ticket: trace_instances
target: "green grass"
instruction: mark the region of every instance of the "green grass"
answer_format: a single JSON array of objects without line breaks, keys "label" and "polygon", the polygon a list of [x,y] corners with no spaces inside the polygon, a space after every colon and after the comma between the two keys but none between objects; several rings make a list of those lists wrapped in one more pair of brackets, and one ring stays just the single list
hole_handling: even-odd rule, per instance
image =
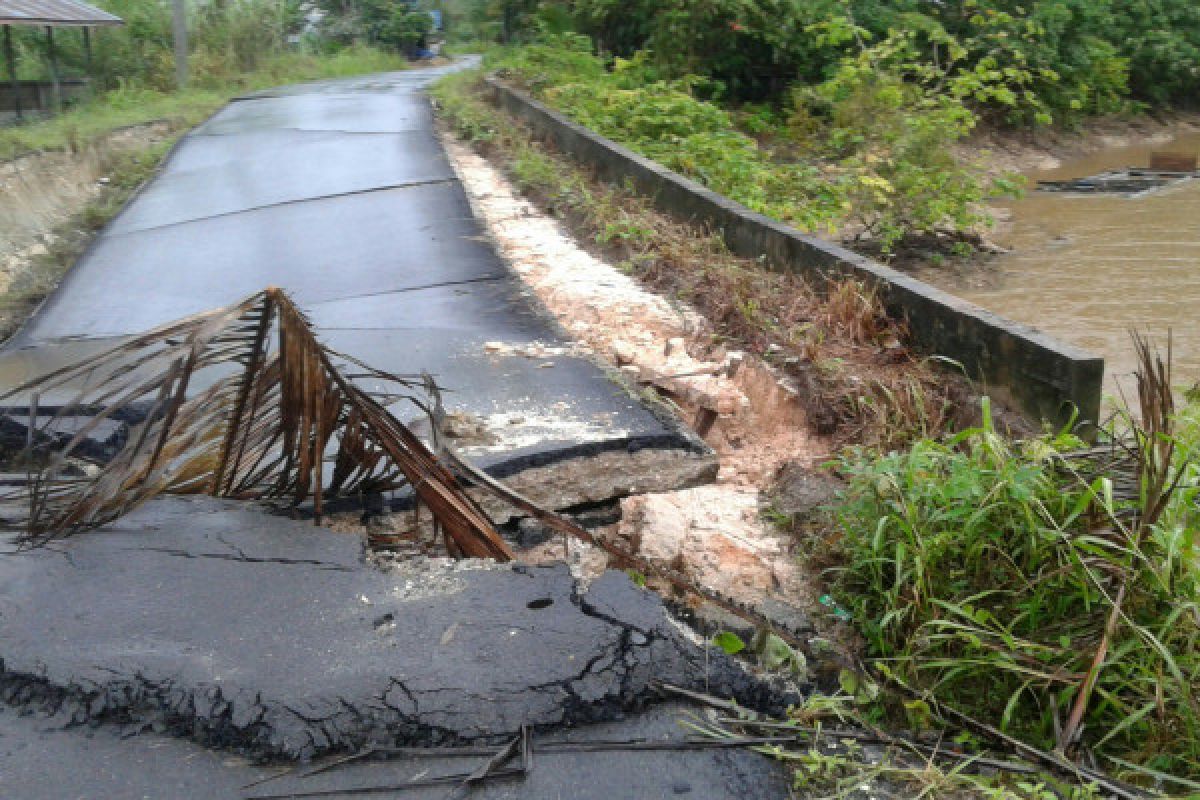
[{"label": "green grass", "polygon": [[368,48],[349,48],[329,56],[286,54],[273,57],[253,72],[218,78],[211,75],[197,87],[168,92],[142,88],[123,88],[102,94],[81,103],[54,117],[0,129],[0,159],[9,159],[26,152],[42,150],[77,150],[117,129],[159,120],[168,121],[175,129],[189,128],[203,120],[231,98],[240,94],[284,84],[403,69],[407,62],[401,57]]},{"label": "green grass", "polygon": [[[1006,440],[986,425],[945,440],[925,440],[902,452],[850,451],[837,465],[850,484],[834,514],[841,533],[838,600],[852,611],[878,668],[890,677],[1044,749],[1093,754],[1104,767],[1131,781],[1155,783],[1155,773],[1174,775],[1167,788],[1177,790],[1200,778],[1200,653],[1200,568],[1195,547],[1200,536],[1200,405],[1184,408],[1169,427],[1148,432],[1134,424],[1130,436],[1147,462],[1163,464],[1164,483],[1144,473],[1132,497],[1122,500],[1107,473],[1096,477],[1058,456],[1083,446],[1075,437],[1049,435],[1017,444]],[[1083,714],[1079,738],[1065,734],[1073,713]],[[1168,498],[1161,508],[1151,511],[1159,496]],[[1162,486],[1179,481],[1169,494]]]}]

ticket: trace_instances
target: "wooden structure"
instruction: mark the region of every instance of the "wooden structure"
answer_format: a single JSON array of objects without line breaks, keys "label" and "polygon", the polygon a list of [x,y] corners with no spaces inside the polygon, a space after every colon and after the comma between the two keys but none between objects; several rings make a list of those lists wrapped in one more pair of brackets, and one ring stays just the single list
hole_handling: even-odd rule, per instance
[{"label": "wooden structure", "polygon": [[1169,172],[1197,172],[1198,162],[1197,154],[1192,153],[1152,152],[1150,162],[1150,170]]},{"label": "wooden structure", "polygon": [[11,30],[16,25],[45,28],[49,54],[51,77],[50,85],[52,102],[55,108],[61,107],[64,85],[59,74],[54,37],[55,28],[73,27],[81,29],[86,60],[90,66],[91,54],[90,28],[94,27],[123,25],[123,19],[77,0],[0,0],[0,26],[4,28],[3,45],[9,80],[8,100],[19,119],[23,110],[23,101],[31,99],[44,107],[40,82],[25,82],[31,86],[24,86],[17,76],[16,59]]}]

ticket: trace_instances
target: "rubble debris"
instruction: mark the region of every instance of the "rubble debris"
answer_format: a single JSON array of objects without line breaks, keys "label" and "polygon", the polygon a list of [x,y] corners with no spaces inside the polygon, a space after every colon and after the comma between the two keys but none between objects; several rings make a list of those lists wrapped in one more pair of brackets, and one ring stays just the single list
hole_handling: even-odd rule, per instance
[{"label": "rubble debris", "polygon": [[[27,408],[31,433],[39,423],[39,398],[58,393],[70,396],[38,431],[54,430],[60,419],[87,409],[93,418],[41,466],[31,465],[30,480],[0,495],[10,512],[23,511],[23,544],[34,545],[110,523],[160,493],[197,494],[246,499],[284,499],[296,506],[310,497],[318,523],[326,496],[374,494],[408,485],[419,507],[427,508],[450,556],[513,560],[513,552],[461,481],[568,537],[599,547],[620,561],[634,561],[683,591],[692,593],[766,627],[768,619],[617,544],[600,540],[579,525],[544,508],[465,461],[445,441],[446,414],[438,388],[429,375],[417,380],[383,373],[351,357],[325,349],[317,340],[303,315],[281,290],[269,288],[233,306],[187,318],[142,334],[90,359],[44,375],[0,397],[0,403],[20,397]],[[78,444],[98,424],[132,407],[145,409],[142,421],[131,427],[126,444],[93,476],[78,477],[66,470]],[[432,450],[385,407],[405,398],[425,410],[430,418]],[[359,370],[353,377],[396,387],[381,400],[347,377],[333,361],[337,358]],[[327,481],[323,470],[326,459],[334,464]]]},{"label": "rubble debris", "polygon": [[775,590],[780,582],[773,568],[782,553],[782,543],[778,538],[765,536],[758,506],[758,494],[754,491],[728,492],[722,487],[700,487],[683,491],[626,498],[622,503],[622,517],[617,526],[617,536],[628,543],[632,551],[654,561],[681,569],[699,582],[733,597],[755,597]]},{"label": "rubble debris", "polygon": [[[643,487],[621,500],[623,520],[616,530],[594,532],[603,542],[636,555],[676,578],[713,589],[795,628],[807,628],[803,613],[790,603],[816,608],[814,581],[799,565],[788,541],[761,514],[770,502],[762,493],[786,464],[809,470],[829,457],[830,441],[816,434],[806,412],[805,392],[762,359],[727,347],[696,310],[645,288],[634,278],[582,249],[557,221],[520,195],[495,167],[461,143],[446,137],[443,142],[477,214],[486,224],[499,251],[560,323],[634,384],[652,389],[672,403],[682,418],[717,452],[720,464],[715,486]],[[602,547],[552,538],[522,551],[521,559],[537,562],[564,559],[583,583],[622,560]],[[723,556],[737,557],[739,581],[714,568]],[[664,583],[647,570],[646,577],[656,584]]]},{"label": "rubble debris", "polygon": [[540,212],[532,202],[520,197],[499,171],[463,144],[447,137],[442,140],[478,217],[485,222],[498,249],[537,297],[569,332],[635,384],[655,389],[682,410],[683,416],[718,454],[722,463],[718,482],[738,486],[760,485],[768,481],[783,462],[799,460],[818,464],[829,455],[829,442],[813,434],[805,413],[801,391],[763,361],[717,344],[706,320],[693,309],[644,288],[636,279],[581,249],[556,220]]},{"label": "rubble debris", "polygon": [[1200,177],[1200,171],[1196,171],[1194,168],[1186,171],[1169,171],[1157,169],[1130,168],[1104,171],[1098,174],[1081,178],[1062,180],[1039,180],[1036,186],[1039,191],[1079,194],[1116,194],[1132,198],[1140,197],[1152,192]]},{"label": "rubble debris", "polygon": [[1175,172],[1197,172],[1200,159],[1195,152],[1188,153],[1156,151],[1151,153],[1149,168],[1154,171]]}]

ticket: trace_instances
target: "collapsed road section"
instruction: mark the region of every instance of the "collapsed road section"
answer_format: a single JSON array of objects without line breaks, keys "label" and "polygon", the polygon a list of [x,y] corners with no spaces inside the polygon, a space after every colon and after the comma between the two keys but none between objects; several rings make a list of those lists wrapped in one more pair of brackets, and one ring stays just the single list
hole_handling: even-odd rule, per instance
[{"label": "collapsed road section", "polygon": [[668,618],[658,597],[613,570],[580,592],[565,566],[490,565],[481,561],[416,560],[382,570],[369,563],[359,539],[277,517],[225,499],[163,497],[98,533],[75,536],[58,549],[42,548],[0,559],[3,670],[0,691],[6,703],[47,713],[63,724],[112,722],[134,732],[153,728],[260,757],[303,759],[375,744],[429,744],[484,740],[516,732],[523,725],[546,727],[613,718],[652,699],[659,681],[736,697],[754,706],[766,701],[763,687],[726,658],[696,645]]},{"label": "collapsed road section", "polygon": [[[702,780],[706,797],[741,797],[753,787],[782,795],[781,770],[745,751],[688,752],[676,722],[685,708],[645,713],[669,684],[776,711],[800,698],[794,690],[764,682],[675,622],[656,595],[613,570],[582,586],[565,565],[515,565],[495,526],[506,519],[458,487],[466,462],[446,461],[438,437],[521,491],[490,493],[523,513],[574,526],[534,504],[565,508],[705,482],[716,472],[716,459],[699,438],[609,377],[543,310],[487,244],[430,129],[427,106],[415,92],[427,77],[405,74],[273,92],[235,102],[183,141],[162,172],[100,236],[55,294],[0,355],[0,388],[6,409],[0,436],[11,458],[2,513],[17,531],[0,542],[0,793],[20,798],[78,793],[78,771],[95,764],[78,728],[92,729],[114,765],[81,791],[108,797],[174,797],[185,783],[218,787],[188,796],[276,796],[229,788],[263,771],[213,763],[212,751],[236,752],[253,761],[302,761],[371,748],[475,743],[490,748],[523,736],[562,741],[570,726],[608,720],[607,733],[645,747],[647,735],[686,752],[677,758],[635,753],[530,772],[521,797],[562,796],[564,770],[596,777],[575,796],[687,794]],[[381,558],[359,537],[312,525],[327,491],[368,497],[390,490],[397,507],[426,510],[412,531],[469,560]],[[30,747],[61,753],[72,775],[47,777]],[[280,500],[305,519],[286,519],[254,500]],[[431,404],[393,390],[396,384],[426,388]],[[426,775],[429,767],[392,759],[391,769]],[[358,773],[340,773],[324,785],[338,791]],[[131,776],[150,761],[153,786]]]},{"label": "collapsed road section", "polygon": [[[614,570],[581,587],[565,565],[511,565],[513,553],[463,486],[466,481],[569,535],[597,541],[576,524],[536,506],[438,444],[444,424],[438,389],[426,375],[427,398],[403,393],[416,385],[324,348],[284,292],[269,289],[232,306],[172,322],[11,390],[0,402],[24,398],[30,444],[19,454],[30,478],[0,495],[10,534],[0,568],[0,700],[64,726],[111,724],[131,733],[166,732],[261,759],[306,760],[345,752],[479,742],[518,735],[525,766],[463,777],[463,783],[528,774],[534,730],[617,718],[673,691],[711,691],[753,707],[781,709],[802,698],[797,692],[770,686],[718,651],[711,651],[669,616],[658,596]],[[247,504],[252,499],[273,499],[298,512],[307,501],[319,521],[324,498],[369,490],[402,489],[432,517],[433,540],[463,561],[391,558],[380,563],[361,537],[342,535]],[[79,447],[102,421],[141,412],[110,459],[96,463]],[[429,414],[436,455],[384,406],[406,398]],[[59,422],[92,416],[63,444]],[[391,391],[362,389],[344,373],[352,366],[360,382],[395,385]],[[59,412],[40,412],[41,397],[54,398]],[[676,741],[663,746],[700,749],[707,745]]]}]

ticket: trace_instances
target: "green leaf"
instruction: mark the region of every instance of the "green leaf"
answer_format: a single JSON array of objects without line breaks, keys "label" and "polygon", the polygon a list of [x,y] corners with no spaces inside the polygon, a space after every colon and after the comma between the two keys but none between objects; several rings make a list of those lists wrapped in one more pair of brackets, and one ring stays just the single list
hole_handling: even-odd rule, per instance
[{"label": "green leaf", "polygon": [[722,631],[713,636],[712,643],[728,655],[734,655],[745,650],[746,646],[744,642],[734,633],[727,631]]}]

